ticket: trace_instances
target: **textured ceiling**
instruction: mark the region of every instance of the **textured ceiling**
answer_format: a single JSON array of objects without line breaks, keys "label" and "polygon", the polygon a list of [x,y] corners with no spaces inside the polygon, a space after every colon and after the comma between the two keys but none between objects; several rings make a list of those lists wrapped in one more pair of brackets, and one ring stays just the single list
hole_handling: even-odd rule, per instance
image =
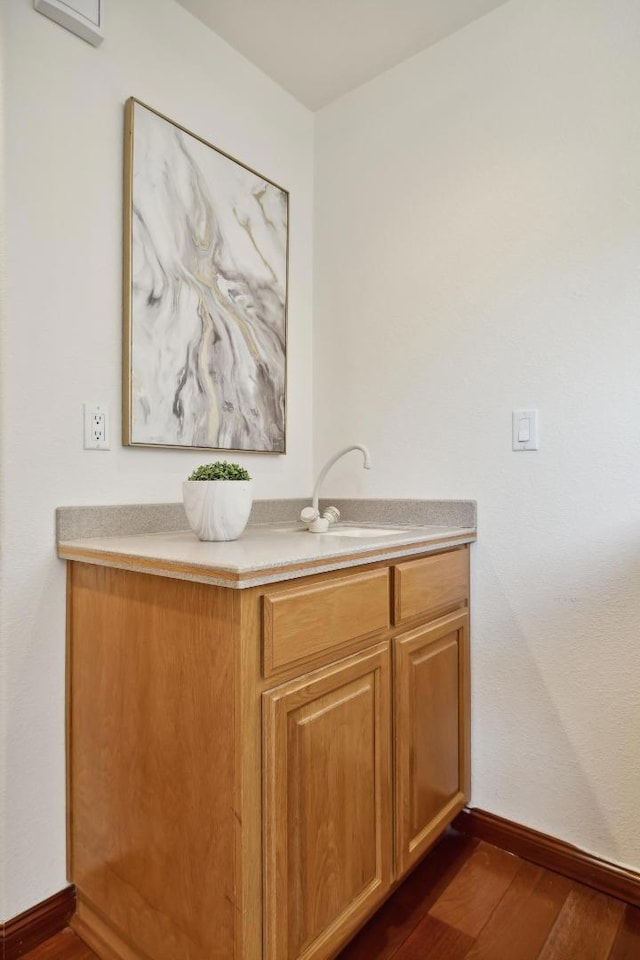
[{"label": "textured ceiling", "polygon": [[507,0],[176,0],[183,6],[309,108],[316,110],[503,4]]}]

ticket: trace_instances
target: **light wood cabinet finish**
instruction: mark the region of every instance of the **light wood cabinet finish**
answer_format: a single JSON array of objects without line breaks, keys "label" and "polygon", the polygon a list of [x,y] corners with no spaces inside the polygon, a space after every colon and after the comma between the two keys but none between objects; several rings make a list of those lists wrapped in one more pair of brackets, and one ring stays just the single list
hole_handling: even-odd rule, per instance
[{"label": "light wood cabinet finish", "polygon": [[390,625],[389,582],[387,569],[380,569],[365,573],[356,573],[331,581],[291,588],[274,594],[267,592],[264,597],[264,674],[269,676],[289,664],[321,658],[326,661],[340,655],[340,648],[385,629]]},{"label": "light wood cabinet finish", "polygon": [[394,622],[398,624],[417,618],[428,619],[464,605],[468,602],[469,579],[469,552],[467,548],[462,548],[432,555],[420,560],[413,560],[397,564],[394,569],[395,607]]},{"label": "light wood cabinet finish", "polygon": [[84,904],[109,918],[110,924],[122,936],[134,930],[137,951],[156,960],[202,960],[206,957],[233,958],[235,916],[234,833],[228,814],[234,807],[233,706],[234,686],[234,653],[226,638],[236,599],[232,591],[94,566],[73,564],[69,611],[71,639],[69,716],[71,827],[69,842],[70,875],[78,890],[81,920]]},{"label": "light wood cabinet finish", "polygon": [[465,612],[454,614],[394,638],[395,720],[396,856],[400,872],[405,872],[423,855],[448,822],[462,809],[469,797],[469,664],[468,617]]},{"label": "light wood cabinet finish", "polygon": [[387,643],[264,694],[264,726],[265,931],[268,956],[285,960],[319,960],[343,941],[385,896],[391,886],[391,812],[390,673]]},{"label": "light wood cabinet finish", "polygon": [[[467,584],[448,589],[468,568],[468,547],[462,548],[449,568],[447,554],[365,564],[350,572],[339,571],[238,590],[73,561],[68,564],[68,734],[69,874],[78,891],[77,931],[103,960],[331,960],[453,817],[468,790],[468,633],[466,627]],[[443,577],[447,605],[460,595],[459,612],[428,624],[439,604],[432,571],[455,570]],[[408,627],[389,626],[393,598],[397,614]]]}]

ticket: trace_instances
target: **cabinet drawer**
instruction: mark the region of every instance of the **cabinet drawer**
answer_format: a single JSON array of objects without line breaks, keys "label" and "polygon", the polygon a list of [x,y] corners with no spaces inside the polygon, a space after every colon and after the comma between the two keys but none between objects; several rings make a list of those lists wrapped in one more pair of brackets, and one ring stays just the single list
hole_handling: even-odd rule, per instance
[{"label": "cabinet drawer", "polygon": [[469,593],[469,572],[468,549],[462,548],[399,564],[394,568],[394,624],[410,620],[419,616],[424,618],[434,615],[439,615],[447,611],[466,604]]},{"label": "cabinet drawer", "polygon": [[263,604],[263,674],[268,676],[289,665],[300,661],[315,660],[324,654],[339,656],[338,648],[389,628],[390,609],[388,569],[382,569],[313,585],[304,586],[264,595]]}]

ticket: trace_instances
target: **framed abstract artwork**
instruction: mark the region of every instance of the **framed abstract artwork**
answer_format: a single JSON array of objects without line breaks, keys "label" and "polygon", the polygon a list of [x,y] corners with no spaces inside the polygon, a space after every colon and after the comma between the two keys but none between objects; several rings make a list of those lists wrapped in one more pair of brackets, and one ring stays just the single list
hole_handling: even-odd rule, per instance
[{"label": "framed abstract artwork", "polygon": [[125,111],[123,427],[125,445],[286,453],[286,362],[289,196],[286,190],[139,101],[130,98]]}]

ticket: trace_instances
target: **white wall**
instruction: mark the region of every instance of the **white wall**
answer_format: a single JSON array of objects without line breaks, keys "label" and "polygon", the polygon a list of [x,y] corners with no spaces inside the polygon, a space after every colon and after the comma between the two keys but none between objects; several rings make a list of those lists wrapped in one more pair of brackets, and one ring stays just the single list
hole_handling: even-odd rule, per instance
[{"label": "white wall", "polygon": [[[182,480],[202,458],[201,454],[123,449],[119,442],[121,327],[121,220],[123,103],[132,94],[175,119],[290,190],[289,391],[287,457],[237,456],[255,474],[257,497],[302,495],[311,489],[311,316],[313,116],[171,0],[108,0],[105,43],[96,50],[33,10],[32,0],[7,0],[2,4],[6,45],[7,105],[8,324],[1,348],[6,355],[2,433],[2,631],[6,646],[9,693],[9,733],[7,763],[7,895],[0,916],[10,918],[66,885],[64,758],[64,564],[54,556],[54,509],[58,504],[179,501]],[[82,400],[108,401],[112,413],[113,444],[108,454],[82,450]]]},{"label": "white wall", "polygon": [[[330,474],[326,494],[478,498],[480,535],[474,554],[473,641],[473,804],[565,839],[610,860],[640,869],[640,642],[640,124],[640,6],[636,0],[515,0],[320,112],[316,124],[315,415],[317,462],[349,440],[370,444],[375,468],[366,474],[354,460]],[[541,410],[541,451],[511,453],[511,409],[529,405]]]},{"label": "white wall", "polygon": [[[640,11],[635,0],[516,0],[323,111],[317,118],[315,413],[317,462],[349,440],[370,443],[375,469],[366,474],[355,460],[331,471],[326,493],[478,498],[481,539],[474,549],[474,804],[568,839],[609,859],[640,869],[636,810],[640,787],[640,646],[635,635],[639,614],[640,322],[640,134]],[[170,0],[109,0],[106,42],[96,51],[32,10],[32,0],[4,0],[7,95],[8,317],[1,340],[0,616],[7,657],[10,723],[7,759],[6,868],[9,882],[0,917],[12,917],[64,886],[64,570],[54,553],[53,512],[56,504],[177,500],[180,481],[198,458],[184,453],[124,449],[119,446],[122,102],[134,94],[286,186],[291,190],[288,456],[239,458],[258,476],[258,497],[299,495],[310,490],[313,117]],[[107,400],[116,432],[110,454],[82,451],[81,401]],[[538,454],[510,453],[510,409],[528,404],[542,410],[542,448]]]},{"label": "white wall", "polygon": [[[4,334],[6,327],[6,235],[4,194],[5,186],[5,145],[4,124],[5,102],[5,79],[4,74],[5,52],[3,32],[0,28],[0,446],[4,427],[4,388],[6,371],[4,361]],[[5,902],[6,890],[6,844],[7,828],[5,815],[6,805],[7,692],[6,663],[4,653],[4,635],[2,631],[2,599],[0,595],[0,909]],[[0,584],[2,580],[5,563],[2,533],[4,526],[4,497],[3,470],[4,458],[0,455]]]}]

